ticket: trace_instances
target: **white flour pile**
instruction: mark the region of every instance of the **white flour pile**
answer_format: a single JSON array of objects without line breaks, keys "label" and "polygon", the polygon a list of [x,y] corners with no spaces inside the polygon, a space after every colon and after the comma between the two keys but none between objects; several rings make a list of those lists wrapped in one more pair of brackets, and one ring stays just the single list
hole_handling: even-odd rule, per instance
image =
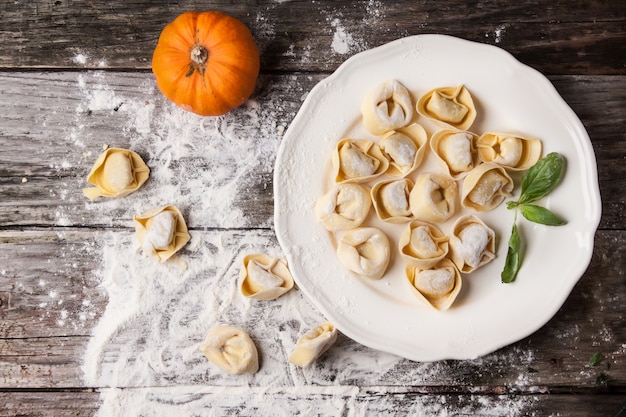
[{"label": "white flour pile", "polygon": [[[103,226],[123,224],[129,228],[103,232],[93,255],[101,257],[100,286],[108,297],[108,306],[95,328],[84,359],[85,384],[102,388],[102,406],[97,416],[157,416],[164,415],[207,416],[239,415],[274,416],[314,415],[333,416],[379,415],[395,409],[414,416],[445,416],[475,414],[487,416],[518,415],[534,402],[533,397],[479,396],[460,397],[411,394],[404,392],[404,386],[463,384],[454,363],[414,363],[383,352],[374,351],[342,337],[313,368],[303,369],[288,364],[287,357],[299,336],[325,319],[296,288],[274,301],[252,301],[241,296],[236,283],[243,256],[256,252],[283,257],[271,227],[273,218],[253,216],[254,200],[271,194],[270,180],[282,133],[295,114],[305,93],[296,77],[280,80],[287,86],[264,85],[261,94],[223,118],[202,118],[183,111],[162,99],[149,74],[127,75],[87,73],[78,75],[75,83],[82,97],[76,107],[76,118],[67,135],[68,143],[84,150],[87,160],[95,160],[100,150],[88,148],[80,139],[91,132],[83,124],[84,114],[103,112],[112,114],[110,129],[119,130],[120,142],[144,156],[151,170],[151,178],[141,190],[121,200],[102,200],[86,204]],[[146,258],[137,249],[131,216],[164,204],[175,204],[186,217],[193,238],[180,255],[188,266],[184,270]],[[208,330],[219,323],[244,327],[256,343],[260,356],[260,371],[253,375],[227,375],[210,364],[197,349]],[[494,354],[468,363],[481,372],[507,372],[519,369],[518,387],[527,386],[526,375],[533,353],[513,348],[508,355]],[[272,35],[271,25],[260,17],[256,23]],[[72,214],[62,211],[57,215],[60,225]],[[136,87],[118,84],[133,76]],[[329,20],[338,33],[342,30],[339,21]],[[113,140],[102,144],[119,147]]]}]

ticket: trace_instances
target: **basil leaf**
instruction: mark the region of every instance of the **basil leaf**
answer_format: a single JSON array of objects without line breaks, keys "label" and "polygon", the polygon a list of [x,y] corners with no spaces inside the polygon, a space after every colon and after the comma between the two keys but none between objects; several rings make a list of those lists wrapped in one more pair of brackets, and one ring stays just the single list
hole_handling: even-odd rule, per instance
[{"label": "basil leaf", "polygon": [[589,365],[592,366],[596,366],[602,361],[603,357],[601,353],[600,352],[596,352],[590,359],[589,361]]},{"label": "basil leaf", "polygon": [[565,160],[563,156],[558,153],[552,152],[541,159],[529,169],[522,179],[521,191],[521,195],[518,201],[521,204],[530,203],[538,200],[546,195],[556,187],[562,176],[565,164]]},{"label": "basil leaf", "polygon": [[508,242],[508,250],[504,269],[501,274],[501,281],[504,283],[510,283],[514,281],[521,266],[522,261],[521,246],[521,240],[516,223],[514,222],[511,235]]},{"label": "basil leaf", "polygon": [[520,210],[523,216],[528,220],[532,222],[550,226],[557,226],[566,224],[567,222],[552,212],[548,209],[540,206],[529,204],[524,204],[520,206]]},{"label": "basil leaf", "polygon": [[508,201],[506,205],[508,210],[512,210],[518,207],[520,205],[516,202],[512,201]]}]

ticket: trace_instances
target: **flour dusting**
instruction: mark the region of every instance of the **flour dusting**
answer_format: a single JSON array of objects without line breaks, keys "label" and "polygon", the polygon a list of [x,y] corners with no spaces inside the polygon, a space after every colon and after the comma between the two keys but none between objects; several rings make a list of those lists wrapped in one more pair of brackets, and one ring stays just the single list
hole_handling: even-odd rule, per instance
[{"label": "flour dusting", "polygon": [[334,52],[340,54],[345,54],[349,53],[354,43],[354,40],[351,34],[347,32],[345,28],[341,23],[339,19],[334,19],[331,23],[331,25],[335,30],[333,34],[333,38],[331,46]]},{"label": "flour dusting", "polygon": [[507,24],[501,24],[496,27],[494,31],[494,42],[497,44],[501,43],[503,37],[506,32],[507,28]]}]

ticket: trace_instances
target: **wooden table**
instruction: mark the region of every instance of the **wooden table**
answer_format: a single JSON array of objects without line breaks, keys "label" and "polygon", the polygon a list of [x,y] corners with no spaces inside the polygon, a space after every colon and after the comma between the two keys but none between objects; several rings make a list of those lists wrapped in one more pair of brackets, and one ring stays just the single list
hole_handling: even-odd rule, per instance
[{"label": "wooden table", "polygon": [[[1,1],[0,59],[0,416],[83,416],[101,414],[138,415],[185,413],[196,415],[310,415],[304,404],[324,415],[433,415],[446,409],[449,415],[615,416],[626,401],[625,253],[626,63],[626,7],[619,1],[554,2],[378,1],[213,1],[57,1]],[[156,194],[166,189],[186,215],[196,244],[182,253],[195,262],[211,255],[230,262],[204,270],[206,280],[227,276],[236,281],[241,255],[252,250],[281,254],[273,232],[272,171],[276,148],[307,92],[353,54],[405,36],[436,32],[501,47],[547,76],[585,125],[596,152],[603,210],[591,264],[559,312],[542,329],[520,341],[477,360],[416,363],[365,348],[345,337],[309,372],[293,371],[274,349],[287,349],[318,314],[315,310],[284,324],[272,319],[272,309],[311,308],[298,290],[273,304],[246,304],[248,317],[261,316],[251,333],[263,347],[259,377],[226,378],[195,354],[182,358],[192,371],[177,375],[168,365],[180,355],[163,351],[147,375],[123,378],[123,367],[131,367],[156,345],[168,346],[168,332],[160,339],[144,333],[156,320],[171,328],[177,308],[131,317],[108,335],[95,363],[101,372],[91,384],[83,374],[91,343],[114,313],[108,280],[119,278],[112,265],[144,258],[132,250],[132,216],[158,200]],[[238,17],[249,26],[261,50],[262,73],[251,103],[220,119],[185,116],[157,92],[150,67],[151,55],[161,29],[182,11],[218,9]],[[147,187],[119,202],[88,202],[81,192],[87,173],[103,146],[132,147],[155,169]],[[232,147],[239,141],[258,141],[258,147],[243,148],[252,154],[185,153],[175,134],[186,130],[173,124],[182,120],[195,134],[206,128],[209,135],[219,132]],[[195,174],[214,171],[222,182],[186,184]],[[239,192],[226,193],[233,201],[210,202],[211,192],[229,187]],[[155,153],[155,144],[166,150],[170,140],[170,161]],[[167,397],[174,387],[187,387],[185,397]],[[280,329],[280,337],[260,334],[274,325]],[[201,342],[204,331],[189,337],[189,346]],[[172,305],[190,303],[189,298],[172,296]],[[202,310],[209,323],[217,311]],[[176,294],[177,286],[163,286]],[[161,410],[153,403],[162,397]],[[268,376],[277,378],[267,387]]]}]

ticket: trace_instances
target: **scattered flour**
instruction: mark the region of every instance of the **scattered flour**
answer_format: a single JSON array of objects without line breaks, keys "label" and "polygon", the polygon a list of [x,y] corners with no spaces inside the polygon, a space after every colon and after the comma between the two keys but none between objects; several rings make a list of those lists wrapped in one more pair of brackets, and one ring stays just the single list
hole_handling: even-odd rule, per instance
[{"label": "scattered flour", "polygon": [[86,67],[91,65],[102,68],[108,65],[105,59],[96,60],[92,59],[91,55],[85,52],[79,51],[71,59],[72,62]]},{"label": "scattered flour", "polygon": [[[331,44],[331,48],[333,53],[342,55],[358,53],[369,48],[369,46],[365,40],[357,36],[352,32],[347,30],[343,22],[342,12],[333,10],[328,13],[327,21],[333,30],[333,38]],[[377,0],[370,0],[365,5],[363,18],[360,22],[356,22],[359,31],[366,30],[370,30],[378,23],[385,19],[384,3]]]},{"label": "scattered flour", "polygon": [[497,27],[494,32],[495,34],[495,43],[500,43],[502,39],[502,37],[506,31],[507,26],[506,24],[502,24]]},{"label": "scattered flour", "polygon": [[[452,397],[433,395],[397,393],[387,387],[373,387],[364,389],[355,386],[335,387],[310,386],[305,388],[286,388],[282,389],[247,387],[197,387],[157,388],[149,391],[144,389],[111,389],[107,393],[104,405],[116,415],[125,414],[128,409],[137,409],[140,415],[146,417],[179,414],[191,416],[266,415],[287,417],[298,416],[393,416],[442,417],[479,415],[486,417],[513,416],[519,408],[520,398],[503,396],[482,396]],[[272,413],[265,414],[268,404],[272,404]],[[307,400],[293,401],[300,397]],[[371,393],[375,388],[376,394]]]},{"label": "scattered flour", "polygon": [[88,57],[84,54],[82,53],[78,53],[72,58],[72,62],[82,65],[85,65]]},{"label": "scattered flour", "polygon": [[335,19],[331,22],[331,26],[335,29],[331,46],[334,52],[340,54],[345,54],[349,53],[351,48],[354,44],[354,40],[351,34],[347,33],[346,29],[341,24],[340,19]]},{"label": "scattered flour", "polygon": [[269,19],[265,15],[260,9],[257,13],[256,18],[251,29],[256,43],[261,53],[274,39],[275,35],[274,23]]},{"label": "scattered flour", "polygon": [[[501,43],[504,35],[506,33],[507,27],[510,25],[506,24],[500,24],[494,29],[493,34],[494,38],[494,42],[497,44]],[[492,34],[491,33],[487,33],[486,35],[485,33],[485,37],[489,38]]]}]

